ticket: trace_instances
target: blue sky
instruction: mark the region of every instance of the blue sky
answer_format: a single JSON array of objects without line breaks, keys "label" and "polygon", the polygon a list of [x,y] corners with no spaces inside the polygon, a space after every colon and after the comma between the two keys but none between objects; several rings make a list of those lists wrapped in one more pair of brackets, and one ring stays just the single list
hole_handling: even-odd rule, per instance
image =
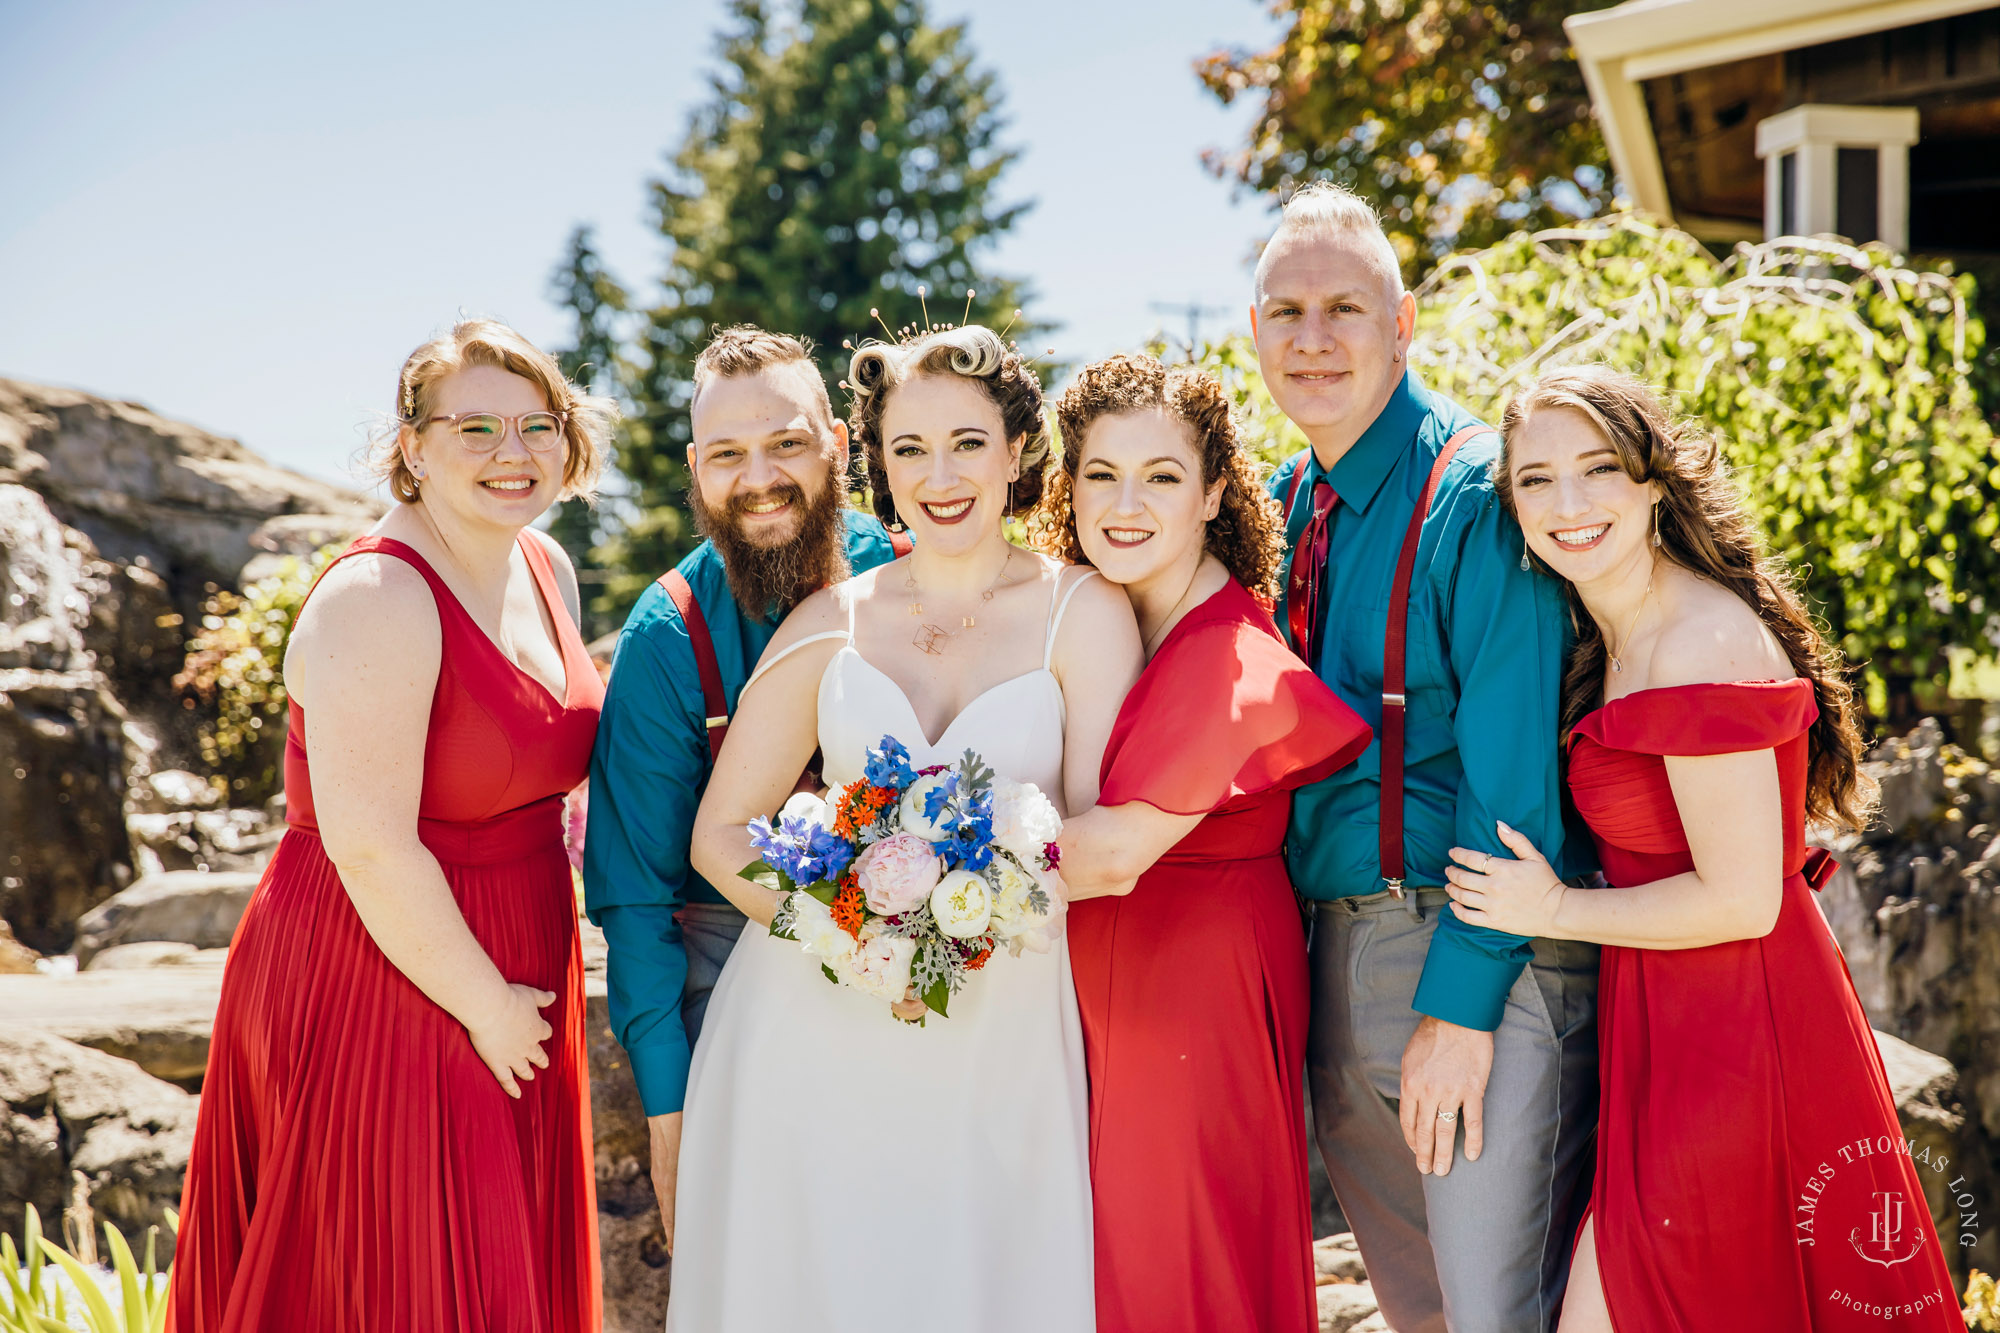
[{"label": "blue sky", "polygon": [[[662,267],[663,245],[647,220],[646,182],[681,138],[689,109],[706,94],[721,0],[435,3],[0,1],[0,376],[78,386],[235,436],[266,456],[315,475],[342,480],[369,418],[390,409],[396,370],[406,352],[461,310],[509,319],[538,341],[560,342],[565,327],[545,288],[572,225],[592,222],[614,271],[646,297]],[[1250,254],[1270,215],[1200,167],[1200,149],[1241,143],[1249,108],[1223,108],[1198,87],[1191,63],[1218,45],[1266,45],[1276,32],[1262,0],[1011,0],[1003,5],[930,0],[935,18],[967,21],[973,48],[999,78],[1019,163],[1002,182],[1005,197],[1037,202],[990,262],[1036,285],[1059,358],[1076,362],[1134,344],[1164,322],[1153,301],[1228,307],[1203,336],[1244,323]]]}]

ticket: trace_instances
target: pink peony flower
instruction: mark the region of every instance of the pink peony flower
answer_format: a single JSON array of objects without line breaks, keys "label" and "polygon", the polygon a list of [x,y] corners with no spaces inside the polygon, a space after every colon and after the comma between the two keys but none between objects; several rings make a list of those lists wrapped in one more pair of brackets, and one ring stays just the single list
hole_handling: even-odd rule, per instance
[{"label": "pink peony flower", "polygon": [[863,852],[855,864],[855,874],[869,908],[879,915],[891,915],[911,910],[928,900],[942,873],[942,863],[927,841],[910,833],[901,833],[873,844]]}]

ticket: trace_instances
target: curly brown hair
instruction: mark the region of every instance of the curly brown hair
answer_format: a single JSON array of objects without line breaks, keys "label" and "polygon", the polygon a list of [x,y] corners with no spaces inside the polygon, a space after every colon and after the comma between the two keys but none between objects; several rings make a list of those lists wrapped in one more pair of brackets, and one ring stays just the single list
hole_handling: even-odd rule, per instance
[{"label": "curly brown hair", "polygon": [[1163,410],[1187,426],[1199,457],[1204,489],[1224,480],[1218,514],[1205,524],[1204,545],[1247,590],[1270,603],[1276,598],[1284,553],[1283,509],[1265,490],[1257,461],[1242,447],[1230,401],[1216,376],[1189,364],[1168,368],[1151,356],[1120,354],[1086,366],[1058,400],[1057,411],[1063,447],[1059,466],[1051,469],[1044,500],[1029,521],[1031,541],[1040,550],[1073,563],[1089,564],[1077,536],[1072,490],[1088,426],[1102,417],[1152,409]]},{"label": "curly brown hair", "polygon": [[1041,383],[1032,368],[993,331],[979,324],[937,329],[896,345],[870,340],[854,351],[846,384],[852,395],[849,417],[851,447],[860,458],[875,515],[885,526],[899,531],[905,527],[890,492],[883,460],[882,417],[893,389],[917,375],[953,375],[976,382],[999,410],[1007,440],[1022,439],[1019,477],[1012,485],[1007,517],[1029,513],[1042,498],[1049,437]]},{"label": "curly brown hair", "polygon": [[[1605,365],[1591,364],[1555,370],[1520,392],[1508,405],[1502,421],[1502,452],[1494,473],[1496,493],[1509,513],[1516,514],[1510,466],[1513,442],[1533,410],[1568,407],[1589,417],[1609,441],[1623,470],[1634,482],[1657,482],[1662,495],[1654,510],[1661,556],[1734,593],[1757,613],[1782,647],[1798,675],[1812,683],[1819,712],[1810,736],[1806,808],[1812,823],[1862,829],[1870,819],[1877,794],[1875,784],[1859,766],[1866,748],[1857,722],[1853,692],[1839,653],[1814,623],[1799,596],[1791,569],[1769,554],[1739,494],[1717,442],[1694,423],[1674,420],[1664,402],[1644,381]],[[1600,628],[1584,607],[1574,586],[1564,581],[1578,638],[1562,685],[1562,724],[1565,730],[1601,704],[1607,648]]]}]

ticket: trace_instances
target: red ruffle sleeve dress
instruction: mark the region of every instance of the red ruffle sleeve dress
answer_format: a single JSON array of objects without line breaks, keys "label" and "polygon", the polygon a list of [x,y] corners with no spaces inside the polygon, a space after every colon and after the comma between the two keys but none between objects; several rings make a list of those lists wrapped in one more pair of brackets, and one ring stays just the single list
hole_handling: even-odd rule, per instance
[{"label": "red ruffle sleeve dress", "polygon": [[1221,1329],[1306,1331],[1316,1328],[1302,1081],[1309,1002],[1307,956],[1300,914],[1281,855],[1293,790],[1352,761],[1367,745],[1371,730],[1286,648],[1262,605],[1233,580],[1171,630],[1124,704],[1105,754],[1101,804],[1141,803],[1205,819],[1142,876],[1129,896],[1082,900],[1070,912],[1070,947],[1088,1065],[1098,1327],[1105,1333],[1212,1333]]},{"label": "red ruffle sleeve dress", "polygon": [[1783,902],[1775,928],[1765,937],[1681,950],[1606,947],[1602,953],[1599,1001],[1602,1100],[1591,1216],[1603,1286],[1618,1333],[1712,1333],[1716,1330],[1840,1330],[1887,1327],[1961,1333],[1962,1321],[1867,1018],[1805,872],[1831,870],[1804,842],[1809,733],[1818,713],[1810,681],[1794,680],[1659,688],[1620,697],[1582,719],[1570,733],[1569,783],[1576,807],[1591,829],[1611,891],[1689,872],[1694,866],[1662,757],[1775,750],[1785,819]]}]

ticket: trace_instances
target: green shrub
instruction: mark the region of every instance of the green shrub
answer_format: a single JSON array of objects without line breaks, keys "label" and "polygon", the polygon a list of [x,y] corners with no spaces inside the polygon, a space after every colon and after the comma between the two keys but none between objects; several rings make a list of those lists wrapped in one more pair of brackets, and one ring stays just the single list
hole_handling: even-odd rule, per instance
[{"label": "green shrub", "polygon": [[225,780],[236,803],[261,803],[281,787],[287,697],[281,676],[284,655],[295,616],[317,576],[343,547],[337,543],[322,547],[306,559],[287,558],[278,571],[249,585],[240,595],[224,589],[213,594],[204,605],[200,632],[191,637],[184,667],[174,683],[190,706],[201,709],[200,742],[203,758],[211,773]]},{"label": "green shrub", "polygon": [[[1874,709],[1914,679],[1942,691],[1950,648],[1990,656],[2000,636],[2000,487],[1993,433],[1980,411],[1971,376],[1985,341],[1969,277],[1909,265],[1884,249],[1797,238],[1746,246],[1719,260],[1688,235],[1627,215],[1511,239],[1487,250],[1447,256],[1418,291],[1419,320],[1410,362],[1427,384],[1496,422],[1509,396],[1542,370],[1600,360],[1641,375],[1718,435],[1772,547],[1799,569],[1806,596],[1851,661],[1867,664]],[[1253,446],[1274,462],[1304,443],[1271,407],[1246,339],[1207,348],[1204,361],[1236,392]]]}]

